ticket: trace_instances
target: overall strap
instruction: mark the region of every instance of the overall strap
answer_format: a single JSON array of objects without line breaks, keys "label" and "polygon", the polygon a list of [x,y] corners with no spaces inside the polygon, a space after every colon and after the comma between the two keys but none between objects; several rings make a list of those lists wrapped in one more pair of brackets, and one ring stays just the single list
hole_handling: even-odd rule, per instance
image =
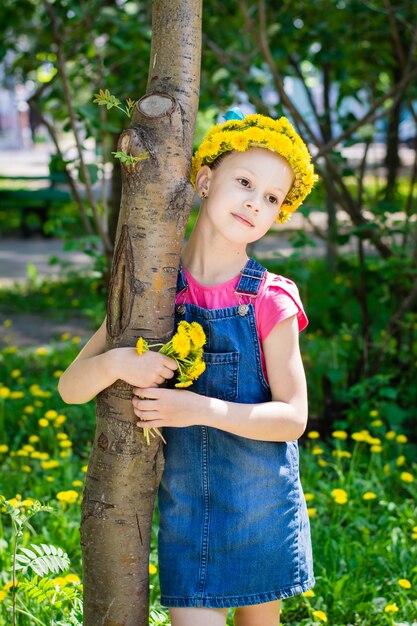
[{"label": "overall strap", "polygon": [[237,287],[234,293],[237,295],[249,296],[253,298],[257,296],[261,282],[267,270],[251,257],[242,271]]},{"label": "overall strap", "polygon": [[184,290],[188,285],[187,281],[186,280],[182,269],[182,265],[180,264],[178,269],[177,282],[177,289],[176,287],[177,294]]}]

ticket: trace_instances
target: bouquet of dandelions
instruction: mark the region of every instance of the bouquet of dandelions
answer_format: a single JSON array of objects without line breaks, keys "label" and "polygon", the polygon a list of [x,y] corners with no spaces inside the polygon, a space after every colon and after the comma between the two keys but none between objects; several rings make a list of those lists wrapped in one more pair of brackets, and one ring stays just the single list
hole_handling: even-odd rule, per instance
[{"label": "bouquet of dandelions", "polygon": [[[178,381],[175,385],[176,388],[183,388],[188,387],[205,371],[206,367],[203,357],[203,347],[206,342],[206,337],[202,326],[196,322],[189,323],[186,321],[181,321],[178,325],[177,330],[170,341],[164,344],[148,344],[144,338],[139,337],[136,344],[136,350],[140,356],[149,349],[160,346],[159,352],[175,360],[178,366]],[[154,432],[164,440],[161,433],[158,428],[144,428],[143,432],[149,446],[150,443],[150,435],[155,436]]]}]

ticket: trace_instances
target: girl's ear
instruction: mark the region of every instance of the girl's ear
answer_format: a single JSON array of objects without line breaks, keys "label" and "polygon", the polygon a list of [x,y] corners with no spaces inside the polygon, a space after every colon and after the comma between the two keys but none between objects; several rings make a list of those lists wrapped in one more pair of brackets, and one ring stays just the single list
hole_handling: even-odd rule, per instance
[{"label": "girl's ear", "polygon": [[201,196],[203,193],[208,194],[211,179],[212,175],[212,171],[209,166],[205,165],[200,168],[201,169],[197,172],[196,179],[196,183],[195,183],[198,194]]}]

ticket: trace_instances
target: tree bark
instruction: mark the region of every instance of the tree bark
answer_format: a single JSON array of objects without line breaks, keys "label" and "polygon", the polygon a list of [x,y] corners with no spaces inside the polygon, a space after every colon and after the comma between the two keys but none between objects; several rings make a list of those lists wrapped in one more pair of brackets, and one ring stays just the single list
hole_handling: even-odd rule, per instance
[{"label": "tree bark", "polygon": [[[154,0],[152,45],[147,93],[137,104],[131,126],[120,135],[118,148],[135,156],[146,151],[149,158],[131,167],[122,166],[122,196],[107,308],[107,349],[123,346],[133,346],[140,335],[151,341],[164,342],[172,336],[178,263],[186,224],[194,193],[189,180],[189,169],[198,103],[201,47],[201,0]],[[142,432],[136,427],[131,402],[131,387],[120,380],[97,396],[97,426],[88,469],[82,509],[81,534],[84,574],[84,625],[89,626],[144,626],[148,624],[149,587],[148,568],[152,518],[155,498],[163,468],[162,446],[159,438],[152,439],[148,448]]]}]

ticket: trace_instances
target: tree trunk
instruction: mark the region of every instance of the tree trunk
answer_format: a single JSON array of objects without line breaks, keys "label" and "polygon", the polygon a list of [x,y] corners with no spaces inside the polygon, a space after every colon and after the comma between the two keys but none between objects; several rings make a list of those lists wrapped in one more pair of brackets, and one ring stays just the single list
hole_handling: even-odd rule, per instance
[{"label": "tree trunk", "polygon": [[[385,164],[387,172],[387,182],[385,192],[385,198],[387,201],[393,199],[395,192],[399,167],[400,167],[399,142],[399,128],[401,116],[401,111],[403,103],[403,98],[399,98],[389,113],[387,133],[386,147]],[[396,84],[402,78],[402,68],[397,64],[393,69],[393,84]]]},{"label": "tree trunk", "polygon": [[[147,151],[150,157],[132,167],[123,166],[122,196],[107,308],[107,349],[134,345],[139,335],[156,342],[166,342],[173,333],[174,307],[178,265],[185,227],[194,193],[189,181],[189,169],[198,102],[201,47],[201,0],[154,0],[151,57],[147,93],[137,104],[131,127],[121,134],[118,149],[136,155]],[[120,380],[97,396],[97,426],[88,469],[82,509],[81,534],[84,574],[84,625],[89,626],[144,626],[148,624],[149,585],[148,568],[152,517],[155,498],[163,468],[162,446],[159,438],[152,439],[148,448],[142,433],[136,426],[131,403],[131,387]]]}]

